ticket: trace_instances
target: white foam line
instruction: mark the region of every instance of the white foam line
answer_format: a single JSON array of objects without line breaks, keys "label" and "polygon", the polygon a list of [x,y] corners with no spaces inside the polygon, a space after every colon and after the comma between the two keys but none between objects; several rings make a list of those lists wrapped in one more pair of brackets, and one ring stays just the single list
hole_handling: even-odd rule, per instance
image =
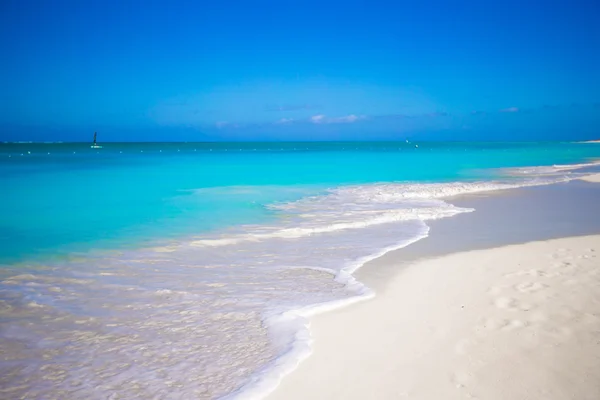
[{"label": "white foam line", "polygon": [[544,166],[534,166],[518,167],[506,168],[500,169],[512,173],[510,172],[522,174],[525,173],[537,173],[541,176],[547,175],[553,173],[560,173],[567,170],[574,170],[589,167],[600,166],[600,160],[596,159],[593,159],[588,162],[576,164],[556,164]]},{"label": "white foam line", "polygon": [[[290,310],[269,319],[270,325],[274,326],[295,321],[301,321],[302,325],[295,334],[294,339],[289,350],[280,356],[272,363],[255,374],[251,381],[239,389],[221,398],[221,400],[247,400],[262,399],[271,393],[280,385],[282,378],[292,372],[306,359],[311,355],[313,350],[312,345],[314,340],[311,334],[309,318],[319,314],[342,308],[356,303],[374,298],[376,293],[359,282],[351,275],[368,262],[378,258],[389,252],[406,247],[428,236],[429,227],[424,224],[424,229],[419,235],[396,245],[385,248],[378,252],[360,259],[356,262],[341,270],[336,276],[336,280],[341,278],[347,286],[360,285],[362,293],[354,297],[316,304],[296,309]],[[319,271],[332,272],[332,270],[321,268],[311,268]]]},{"label": "white foam line", "polygon": [[447,213],[432,216],[426,213],[432,210],[415,208],[406,210],[393,210],[385,212],[378,211],[382,214],[375,218],[359,221],[336,223],[321,227],[299,228],[285,228],[271,233],[263,234],[247,234],[221,239],[203,239],[191,241],[190,245],[198,247],[203,246],[221,246],[234,244],[243,241],[258,241],[262,239],[281,238],[301,238],[313,234],[334,232],[347,229],[356,229],[393,222],[413,220],[425,220],[434,219],[445,216],[453,215],[464,211],[457,207],[440,209]]},{"label": "white foam line", "polygon": [[600,160],[596,161],[594,161],[587,163],[576,164],[558,165],[553,165],[554,168],[561,170],[566,169],[570,170],[571,169],[576,169],[600,165]]}]

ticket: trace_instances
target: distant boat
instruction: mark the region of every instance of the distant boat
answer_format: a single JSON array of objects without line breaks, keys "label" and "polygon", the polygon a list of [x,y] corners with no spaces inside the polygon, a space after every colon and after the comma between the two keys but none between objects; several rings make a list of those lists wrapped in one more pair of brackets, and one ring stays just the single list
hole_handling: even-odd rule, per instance
[{"label": "distant boat", "polygon": [[89,147],[96,149],[102,148],[102,146],[98,145],[97,142],[97,134],[98,133],[94,132],[93,144]]}]

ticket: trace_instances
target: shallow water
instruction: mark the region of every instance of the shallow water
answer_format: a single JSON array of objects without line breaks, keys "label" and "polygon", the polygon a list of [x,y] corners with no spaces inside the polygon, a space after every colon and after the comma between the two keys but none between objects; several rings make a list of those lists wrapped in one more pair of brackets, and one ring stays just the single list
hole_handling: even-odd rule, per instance
[{"label": "shallow water", "polygon": [[6,194],[0,213],[3,266],[0,270],[0,350],[2,354],[0,386],[9,397],[57,398],[211,398],[264,391],[276,384],[276,377],[309,352],[305,314],[373,295],[370,290],[352,277],[352,272],[373,257],[409,244],[428,235],[428,221],[474,211],[454,206],[443,199],[452,195],[566,181],[578,175],[578,170],[552,165],[588,162],[600,155],[600,146],[567,143],[521,144],[347,143],[298,143],[190,144],[109,144],[97,151],[80,144],[0,145],[0,179]]}]

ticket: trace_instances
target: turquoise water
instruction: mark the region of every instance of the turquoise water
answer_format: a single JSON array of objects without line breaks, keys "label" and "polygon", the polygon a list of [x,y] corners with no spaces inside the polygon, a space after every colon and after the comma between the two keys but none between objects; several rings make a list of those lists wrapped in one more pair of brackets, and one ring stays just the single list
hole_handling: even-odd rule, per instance
[{"label": "turquoise water", "polygon": [[[600,157],[600,147],[594,144],[549,143],[415,143],[372,142],[368,143],[107,143],[103,149],[90,149],[88,144],[0,144],[0,184],[3,193],[0,211],[0,241],[11,245],[0,247],[0,263],[98,248],[137,246],[142,242],[176,237],[242,223],[254,223],[273,217],[263,206],[280,201],[285,201],[316,193],[325,188],[339,185],[395,181],[438,182],[479,179],[490,175],[489,168],[578,163],[588,158]],[[196,189],[234,187],[249,186],[262,189],[249,193],[228,189],[194,195]]]},{"label": "turquoise water", "polygon": [[0,322],[0,385],[11,398],[85,399],[106,398],[116,395],[125,398],[234,398],[265,393],[277,384],[278,378],[311,352],[307,315],[373,296],[373,292],[353,277],[353,272],[368,260],[428,236],[428,221],[476,211],[451,205],[453,195],[567,181],[583,174],[580,168],[600,158],[600,145],[575,143],[376,143],[201,143],[105,144],[103,149],[91,149],[88,144],[0,144]]}]

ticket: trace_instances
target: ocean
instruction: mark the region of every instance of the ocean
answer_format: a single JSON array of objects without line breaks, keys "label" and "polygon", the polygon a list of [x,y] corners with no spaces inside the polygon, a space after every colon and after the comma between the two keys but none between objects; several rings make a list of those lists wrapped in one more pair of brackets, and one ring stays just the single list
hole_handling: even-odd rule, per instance
[{"label": "ocean", "polygon": [[599,144],[546,142],[536,143],[330,142],[262,143],[107,143],[99,150],[82,143],[0,143],[0,387],[7,398],[83,399],[110,398],[246,398],[275,388],[279,378],[310,353],[308,315],[374,296],[373,292],[351,274],[367,261],[428,236],[428,221],[477,210],[455,207],[448,196],[569,181],[581,175],[580,168],[596,164],[600,158]]}]

